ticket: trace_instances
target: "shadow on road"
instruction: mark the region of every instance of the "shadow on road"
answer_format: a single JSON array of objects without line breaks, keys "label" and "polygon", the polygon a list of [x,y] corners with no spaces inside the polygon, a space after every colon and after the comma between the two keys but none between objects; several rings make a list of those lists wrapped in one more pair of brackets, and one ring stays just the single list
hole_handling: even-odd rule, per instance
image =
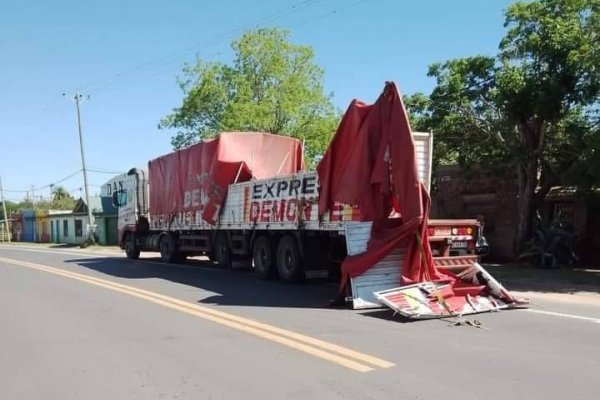
[{"label": "shadow on road", "polygon": [[[207,261],[192,259],[185,264],[162,264],[158,258],[133,261],[117,257],[98,257],[66,260],[73,263],[98,272],[120,278],[131,279],[160,279],[184,285],[198,290],[198,303],[231,306],[322,308],[332,308],[332,303],[338,296],[338,287],[335,283],[322,280],[312,280],[296,285],[285,284],[278,281],[262,281],[257,279],[249,267],[238,266],[230,271],[222,270]],[[512,265],[485,265],[486,269],[509,290],[548,293],[566,293],[587,292],[600,293],[600,271],[588,270],[542,270]],[[363,314],[370,317],[399,320],[389,310],[373,310]]]},{"label": "shadow on road", "polygon": [[359,314],[366,317],[374,318],[398,323],[412,323],[417,320],[412,320],[395,313],[392,309],[386,308],[384,309],[380,309],[364,311],[360,312]]},{"label": "shadow on road", "polygon": [[484,267],[499,281],[509,290],[524,291],[546,293],[562,293],[567,294],[581,292],[585,292],[600,293],[600,270],[583,270],[577,269],[573,270],[563,269],[549,270],[551,269],[539,269],[526,265],[504,264],[505,265],[491,264],[484,264]]},{"label": "shadow on road", "polygon": [[[139,261],[134,261],[115,257],[71,259],[64,262],[76,264],[89,269],[119,278],[132,279],[160,279],[177,283],[198,289],[198,294],[204,297],[197,301],[202,304],[277,307],[319,308],[328,307],[338,294],[338,286],[322,280],[318,281],[310,280],[304,283],[296,285],[285,284],[277,281],[263,281],[256,279],[251,269],[247,267],[236,267],[229,271],[221,270],[207,261],[189,260],[185,265],[173,264],[167,264],[161,265],[159,259],[146,259]],[[155,261],[150,263],[144,261]]]}]

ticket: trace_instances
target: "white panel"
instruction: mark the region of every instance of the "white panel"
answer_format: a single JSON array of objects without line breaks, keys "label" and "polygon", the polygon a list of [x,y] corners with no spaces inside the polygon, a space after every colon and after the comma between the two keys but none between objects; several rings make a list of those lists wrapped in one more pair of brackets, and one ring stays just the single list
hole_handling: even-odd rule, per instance
[{"label": "white panel", "polygon": [[399,286],[397,285],[390,287],[388,283],[384,281],[377,282],[373,281],[371,282],[363,282],[356,284],[353,283],[352,287],[353,295],[353,308],[356,309],[379,308],[383,306],[376,298],[373,293]]},{"label": "white panel", "polygon": [[[315,170],[311,172],[304,172],[293,175],[246,182],[230,185],[228,195],[221,214],[220,224],[222,228],[239,229],[293,230],[299,229],[300,223],[304,229],[315,230],[344,230],[344,221],[329,222],[329,213],[327,212],[320,221],[318,217],[318,190],[311,190],[309,194],[303,194],[299,188],[295,193],[285,190],[280,193],[277,188],[289,188],[291,180],[300,181],[308,179],[312,188],[318,189],[318,176]],[[305,203],[304,215],[309,217],[301,221],[284,219],[280,220],[273,211],[276,206],[289,207],[290,202]],[[261,207],[265,201],[272,202],[274,208],[265,212],[269,217],[253,221],[250,216],[253,207]],[[254,186],[259,187],[260,192],[263,196],[253,199]],[[288,211],[287,207],[284,212]]]},{"label": "white panel", "polygon": [[367,244],[370,238],[371,232],[372,222],[346,222],[345,226],[345,230],[347,250],[348,255],[352,255],[359,254],[365,252],[367,248]]},{"label": "white panel", "polygon": [[423,182],[427,190],[430,191],[431,181],[432,157],[432,142],[433,138],[431,133],[425,132],[413,132],[413,136],[415,145],[415,149],[420,180]]},{"label": "white panel", "polygon": [[378,263],[363,274],[351,279],[351,284],[353,299],[353,309],[376,308],[382,306],[375,297],[374,292],[394,288],[399,285],[401,277],[401,268],[403,260],[404,248],[400,248],[395,250]]}]

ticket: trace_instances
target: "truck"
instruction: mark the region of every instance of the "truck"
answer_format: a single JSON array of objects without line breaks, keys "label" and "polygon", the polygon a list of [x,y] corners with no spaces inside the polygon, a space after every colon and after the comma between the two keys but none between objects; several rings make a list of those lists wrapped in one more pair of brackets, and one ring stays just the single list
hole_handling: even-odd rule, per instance
[{"label": "truck", "polygon": [[[235,261],[247,261],[259,279],[277,279],[289,283],[295,283],[311,277],[341,277],[340,266],[347,256],[366,251],[371,233],[372,221],[366,221],[358,204],[335,202],[326,209],[320,205],[321,185],[319,172],[305,170],[302,141],[289,137],[259,132],[223,132],[215,138],[200,142],[149,161],[147,168],[134,168],[111,179],[102,186],[102,196],[110,197],[118,212],[118,242],[129,259],[137,259],[142,251],[159,252],[161,260],[167,263],[182,262],[188,257],[205,256],[220,267],[230,268]],[[448,268],[466,266],[476,261],[487,249],[480,221],[473,219],[459,220],[428,220],[427,227],[429,241],[436,265]],[[365,276],[352,278],[351,285],[355,308],[372,306],[375,302],[371,293],[397,284],[400,276],[397,264],[402,254],[394,253],[377,263]],[[427,191],[431,184],[433,136],[427,132],[412,132],[412,138],[419,179]]]}]

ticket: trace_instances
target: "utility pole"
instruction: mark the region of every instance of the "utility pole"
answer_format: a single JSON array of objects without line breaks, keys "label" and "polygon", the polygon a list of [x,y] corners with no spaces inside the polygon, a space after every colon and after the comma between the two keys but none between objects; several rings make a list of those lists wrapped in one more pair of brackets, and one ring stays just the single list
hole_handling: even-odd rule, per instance
[{"label": "utility pole", "polygon": [[32,185],[31,188],[31,193],[32,197],[31,198],[33,213],[33,223],[32,225],[33,237],[34,243],[36,240],[37,228],[36,224],[37,222],[36,218],[35,203],[35,196],[34,185]]},{"label": "utility pole", "polygon": [[0,200],[2,201],[4,217],[5,224],[8,241],[10,244],[11,240],[11,235],[8,223],[8,218],[6,208],[6,206],[3,194],[3,189],[1,180],[1,176],[0,179]]},{"label": "utility pole", "polygon": [[80,148],[82,167],[84,181],[85,195],[86,202],[88,211],[88,220],[87,233],[88,239],[91,244],[95,244],[95,240],[93,234],[93,228],[92,228],[94,221],[93,222],[92,208],[90,203],[89,190],[87,176],[86,163],[85,165],[84,147],[82,133],[82,128],[80,110],[80,103],[83,98],[81,94],[76,93],[73,98],[76,106],[77,119]]}]

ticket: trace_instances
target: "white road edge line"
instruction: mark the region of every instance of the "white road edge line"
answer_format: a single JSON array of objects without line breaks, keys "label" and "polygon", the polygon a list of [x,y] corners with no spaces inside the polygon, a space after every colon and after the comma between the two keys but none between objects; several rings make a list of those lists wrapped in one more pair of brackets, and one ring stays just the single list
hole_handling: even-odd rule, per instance
[{"label": "white road edge line", "polygon": [[561,313],[549,311],[533,309],[524,309],[524,311],[541,314],[560,317],[569,318],[573,319],[584,320],[600,324],[600,318],[596,318],[576,315],[570,314]]},{"label": "white road edge line", "polygon": [[58,254],[75,255],[85,257],[93,257],[100,256],[109,257],[117,255],[123,255],[124,257],[124,252],[112,251],[107,251],[103,250],[97,252],[81,250],[73,250],[57,248],[48,248],[28,246],[23,246],[12,245],[0,247],[0,249],[13,250],[17,250],[34,252],[51,253]]}]

